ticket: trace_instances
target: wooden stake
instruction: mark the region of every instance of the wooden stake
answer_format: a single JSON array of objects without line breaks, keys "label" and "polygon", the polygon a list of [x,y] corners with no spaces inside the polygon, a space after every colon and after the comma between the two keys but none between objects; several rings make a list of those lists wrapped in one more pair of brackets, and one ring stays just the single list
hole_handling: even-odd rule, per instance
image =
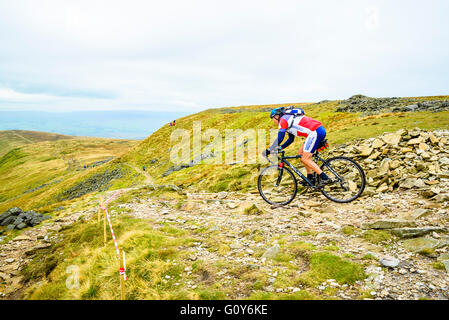
[{"label": "wooden stake", "polygon": [[[120,275],[120,279],[121,293],[121,300],[125,300],[125,284],[124,277],[121,273]],[[120,249],[119,252],[120,252],[119,257],[120,255],[120,270],[124,270],[124,253],[122,249]]]},{"label": "wooden stake", "polygon": [[98,216],[98,222],[100,222],[101,212],[102,209],[101,209],[103,202],[102,198],[101,197],[99,201]]},{"label": "wooden stake", "polygon": [[104,246],[106,246],[107,239],[106,224],[106,213],[104,209],[103,215],[104,229]]}]

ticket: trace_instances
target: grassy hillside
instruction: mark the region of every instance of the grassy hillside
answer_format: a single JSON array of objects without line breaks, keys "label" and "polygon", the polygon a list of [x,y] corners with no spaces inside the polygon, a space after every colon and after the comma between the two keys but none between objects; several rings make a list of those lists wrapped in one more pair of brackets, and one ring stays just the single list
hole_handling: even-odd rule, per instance
[{"label": "grassy hillside", "polygon": [[[195,190],[200,190],[217,192],[225,190],[234,191],[244,191],[255,187],[256,179],[260,165],[247,165],[243,164],[229,165],[222,165],[202,164],[174,172],[163,178],[163,174],[173,165],[170,161],[170,154],[168,146],[173,146],[177,141],[170,143],[170,136],[175,127],[163,127],[130,151],[117,160],[123,163],[131,163],[137,166],[147,166],[149,172],[156,182],[162,184],[174,184],[185,187],[190,187]],[[327,130],[327,137],[331,145],[344,143],[356,139],[373,137],[385,132],[392,132],[402,128],[408,128],[419,127],[424,129],[449,128],[449,111],[437,112],[401,112],[393,113],[389,112],[366,116],[361,113],[347,113],[335,111],[340,101],[332,101],[316,104],[289,104],[303,107],[307,115],[321,121]],[[201,121],[203,133],[207,128],[216,128],[224,135],[224,129],[277,129],[268,116],[268,110],[275,106],[269,105],[208,110],[178,120],[176,129],[183,129],[192,130],[194,121]],[[288,151],[294,154],[304,140],[298,139],[289,147]],[[439,97],[421,97],[416,99],[420,101],[443,99],[449,100],[449,96]],[[207,145],[211,141],[203,141],[203,147]],[[258,150],[259,154],[264,150]]]},{"label": "grassy hillside", "polygon": [[[137,143],[137,141],[91,138],[66,137],[62,139],[57,139],[57,135],[47,135],[39,133],[35,135],[28,134],[29,137],[54,139],[54,141],[48,141],[29,143],[12,149],[0,158],[0,212],[12,206],[32,207],[34,203],[38,202],[41,196],[50,190],[58,190],[65,182],[78,176],[83,176],[99,170],[101,166],[96,166],[98,161],[107,161],[124,153]],[[8,145],[15,145],[15,140]],[[5,132],[3,138],[8,137]]]},{"label": "grassy hillside", "polygon": [[0,158],[12,149],[19,147],[24,145],[31,144],[38,142],[49,141],[54,141],[64,139],[72,139],[75,137],[59,134],[51,133],[34,131],[16,130],[8,130],[4,131],[0,131]]},{"label": "grassy hillside", "polygon": [[[59,202],[71,201],[75,195],[86,196],[92,192],[133,186],[148,180],[142,170],[143,165],[147,167],[146,174],[150,175],[154,183],[161,185],[173,184],[192,191],[206,191],[217,192],[226,190],[244,192],[256,188],[256,180],[261,164],[248,164],[240,163],[233,165],[219,164],[208,164],[204,161],[197,165],[169,173],[174,164],[170,160],[170,150],[178,141],[170,141],[171,133],[178,128],[192,131],[194,121],[201,121],[202,133],[211,128],[218,129],[224,139],[226,129],[254,129],[277,130],[268,116],[269,110],[274,107],[294,105],[304,108],[307,115],[319,120],[324,124],[330,144],[341,144],[356,139],[373,137],[385,132],[392,132],[402,128],[445,129],[449,128],[449,111],[433,112],[379,112],[378,114],[366,115],[362,113],[335,112],[341,101],[325,101],[317,104],[306,103],[233,107],[229,108],[212,109],[178,119],[176,127],[164,126],[144,140],[138,143],[118,142],[105,144],[100,141],[63,140],[64,142],[50,142],[42,145],[48,152],[40,151],[40,157],[32,156],[34,162],[29,162],[31,158],[25,158],[24,154],[31,153],[30,149],[22,148],[2,158],[3,163],[0,169],[7,175],[2,175],[0,196],[4,202],[0,204],[0,211],[17,204],[27,209],[46,207],[55,208]],[[78,164],[123,154],[112,161],[97,168],[73,172],[60,181],[59,175],[69,167],[69,159],[75,159]],[[449,100],[449,96],[435,96],[431,97],[404,98],[404,105],[410,104],[410,100],[421,101]],[[55,182],[55,184],[34,192],[23,195],[17,200],[4,201],[47,182]],[[22,163],[33,168],[28,174],[28,179],[21,181],[20,172],[28,171],[21,168]],[[67,153],[64,158],[54,159],[54,148],[63,148]],[[297,139],[288,149],[293,155],[304,140]],[[102,180],[105,175],[107,184],[92,186],[94,180]],[[204,137],[202,143],[203,149],[211,141]],[[267,133],[266,146],[270,144],[270,138]],[[264,147],[257,150],[257,154],[263,151]],[[54,169],[47,166],[54,166],[60,169]]]}]

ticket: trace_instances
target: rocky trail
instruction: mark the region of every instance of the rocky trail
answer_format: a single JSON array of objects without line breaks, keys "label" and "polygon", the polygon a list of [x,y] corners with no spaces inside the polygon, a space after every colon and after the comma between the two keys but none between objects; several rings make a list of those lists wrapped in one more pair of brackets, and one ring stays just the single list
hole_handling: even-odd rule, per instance
[{"label": "rocky trail", "polygon": [[[433,269],[432,264],[439,259],[447,259],[449,239],[446,234],[448,203],[437,205],[409,191],[398,194],[381,194],[363,198],[350,204],[341,204],[331,203],[322,196],[299,196],[297,200],[289,206],[275,209],[263,202],[259,195],[226,193],[210,194],[191,194],[181,210],[173,209],[168,201],[163,205],[150,199],[121,205],[130,210],[129,214],[137,218],[148,219],[161,226],[168,224],[192,232],[200,228],[218,231],[225,239],[231,250],[223,255],[207,250],[209,239],[207,234],[195,233],[195,237],[202,237],[191,256],[191,260],[201,259],[208,262],[224,259],[263,270],[269,274],[274,274],[270,264],[270,254],[275,254],[282,246],[272,245],[272,239],[281,236],[291,242],[301,240],[322,247],[335,244],[341,254],[350,254],[360,261],[364,256],[371,255],[375,258],[365,271],[369,276],[366,281],[361,281],[352,286],[341,287],[331,280],[332,285],[340,289],[335,297],[345,299],[356,299],[359,295],[360,290],[368,290],[374,298],[385,299],[448,299],[449,278],[446,270]],[[394,228],[396,232],[408,231],[407,237],[425,233],[425,237],[415,238],[403,238],[399,236],[375,245],[356,234],[348,235],[342,232],[345,226],[352,226],[361,232],[374,228],[390,229]],[[257,215],[248,215],[241,212],[254,203],[264,213]],[[428,256],[415,252],[418,250],[422,252],[426,249],[435,249],[435,255]],[[255,258],[254,253],[259,247],[266,251],[261,257]],[[251,239],[255,231],[261,236],[257,242]],[[331,284],[325,283],[316,288],[323,291]],[[223,271],[221,280],[230,281],[230,277]],[[297,265],[298,272],[304,271],[304,266]],[[302,288],[290,288],[286,292],[293,292]],[[443,260],[446,266],[449,271],[449,261]],[[273,291],[273,287],[267,286],[264,290]],[[235,298],[245,298],[237,292]],[[293,265],[299,261],[290,261]],[[190,287],[196,286],[191,282]]]},{"label": "rocky trail", "polygon": [[[280,237],[290,242],[303,241],[319,247],[337,246],[339,255],[349,254],[356,260],[363,261],[363,257],[370,255],[374,258],[364,270],[370,277],[351,286],[341,286],[331,279],[315,289],[321,291],[329,287],[337,288],[336,299],[356,299],[362,290],[368,290],[375,299],[448,299],[449,278],[446,270],[433,268],[433,263],[441,260],[449,271],[449,239],[447,233],[449,206],[448,202],[436,203],[424,198],[411,191],[397,193],[378,194],[360,199],[348,204],[331,203],[319,193],[301,195],[288,206],[275,208],[265,203],[258,194],[218,193],[190,194],[181,208],[176,209],[176,200],[162,202],[156,199],[137,199],[129,203],[118,204],[118,208],[126,208],[129,215],[142,219],[150,219],[157,229],[167,224],[187,231],[199,239],[189,258],[193,261],[200,259],[206,262],[213,262],[223,259],[256,268],[269,274],[273,283],[276,277],[270,261],[284,245],[277,245],[275,239]],[[46,248],[61,240],[58,231],[74,222],[80,217],[90,218],[97,212],[95,207],[90,210],[78,212],[34,228],[24,230],[22,234],[0,246],[0,277],[8,284],[0,290],[4,299],[15,299],[20,291],[22,278],[19,271],[33,256],[38,250]],[[231,249],[223,254],[207,250],[210,239],[209,233],[195,232],[200,228],[217,232],[224,239],[223,243]],[[399,235],[380,243],[373,243],[363,238],[363,233],[373,228],[393,231]],[[244,209],[254,204],[260,210],[260,214],[249,215],[244,213]],[[271,286],[266,286],[265,291],[294,292],[302,288],[275,289]],[[300,273],[308,268],[296,260],[290,262]],[[245,298],[245,288],[240,289],[233,298]],[[223,269],[220,281],[232,281]],[[350,234],[343,232],[349,225],[357,231]],[[253,254],[258,250],[264,250],[264,254],[260,256]],[[186,283],[188,287],[195,288],[195,283]],[[259,236],[256,242],[253,236],[256,232]],[[431,250],[431,254],[421,254],[427,250]]]}]

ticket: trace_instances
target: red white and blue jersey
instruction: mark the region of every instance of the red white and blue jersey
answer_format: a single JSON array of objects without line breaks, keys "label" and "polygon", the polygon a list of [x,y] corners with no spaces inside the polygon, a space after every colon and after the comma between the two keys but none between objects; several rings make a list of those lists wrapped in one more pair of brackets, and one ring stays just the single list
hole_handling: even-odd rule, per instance
[{"label": "red white and blue jersey", "polygon": [[[321,122],[306,116],[304,116],[304,109],[294,109],[289,111],[280,118],[279,123],[278,139],[274,141],[273,145],[269,148],[272,150],[278,146],[284,149],[293,143],[295,137],[301,136],[306,137],[303,151],[312,153],[315,152],[316,148],[326,135],[326,132]],[[287,141],[282,146],[281,144],[284,139],[286,133],[288,133],[289,137]]]},{"label": "red white and blue jersey", "polygon": [[298,136],[308,137],[310,133],[314,132],[314,131],[323,124],[321,122],[311,118],[303,115],[296,116],[286,114],[280,118],[279,125],[279,131],[287,132],[292,134]]}]

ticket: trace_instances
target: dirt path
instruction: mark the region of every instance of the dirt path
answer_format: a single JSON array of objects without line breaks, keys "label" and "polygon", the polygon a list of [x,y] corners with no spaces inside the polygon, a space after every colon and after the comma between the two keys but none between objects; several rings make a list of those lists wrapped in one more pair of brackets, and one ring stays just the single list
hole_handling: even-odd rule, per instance
[{"label": "dirt path", "polygon": [[132,168],[136,171],[145,176],[144,184],[153,184],[154,186],[154,182],[151,176],[145,171],[138,167],[134,165],[129,164],[125,164]]},{"label": "dirt path", "polygon": [[34,143],[33,141],[29,139],[24,137],[16,132],[13,132],[13,134],[29,143],[32,143],[30,144]]}]

